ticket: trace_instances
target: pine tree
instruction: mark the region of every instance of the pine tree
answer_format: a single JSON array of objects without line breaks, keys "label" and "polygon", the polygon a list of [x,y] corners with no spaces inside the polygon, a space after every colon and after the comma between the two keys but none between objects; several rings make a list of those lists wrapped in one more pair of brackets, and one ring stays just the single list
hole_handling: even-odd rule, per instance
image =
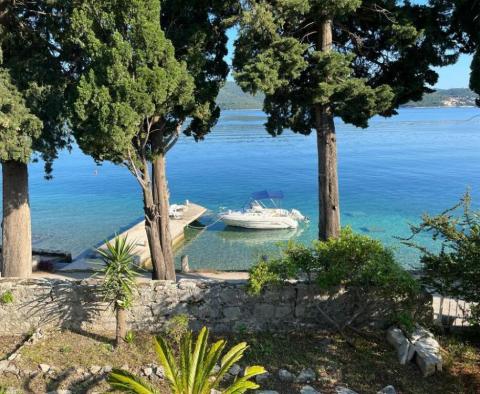
[{"label": "pine tree", "polygon": [[338,236],[340,229],[340,211],[338,187],[336,138],[334,117],[339,117],[345,122],[364,128],[368,126],[368,120],[375,115],[389,116],[395,114],[395,108],[409,100],[419,100],[437,80],[437,75],[429,66],[437,66],[454,61],[457,55],[443,54],[446,47],[444,33],[435,24],[432,9],[426,6],[415,6],[407,2],[363,0],[247,0],[244,5],[233,63],[235,79],[244,90],[255,94],[258,90],[265,93],[264,110],[268,116],[266,130],[274,136],[289,128],[296,133],[309,134],[314,130],[317,136],[319,199],[319,239],[326,239]]},{"label": "pine tree", "polygon": [[28,277],[32,271],[31,227],[28,182],[28,162],[40,156],[45,162],[46,177],[51,178],[52,162],[57,157],[57,150],[68,145],[70,141],[68,133],[64,126],[65,115],[64,111],[65,71],[60,60],[58,44],[60,34],[68,10],[69,2],[52,0],[47,2],[24,2],[4,1],[0,6],[0,156],[2,166],[3,188],[2,261],[0,269],[3,276]]},{"label": "pine tree", "polygon": [[74,13],[71,39],[72,45],[77,47],[81,58],[72,60],[82,72],[75,99],[73,125],[75,135],[82,150],[98,161],[106,160],[126,165],[136,178],[142,188],[147,232],[152,261],[154,279],[176,279],[169,225],[169,195],[165,172],[167,152],[172,148],[182,132],[199,140],[212,128],[220,114],[215,99],[228,71],[223,59],[226,41],[225,32],[227,25],[222,22],[222,17],[231,11],[227,3],[211,1],[164,1],[161,8],[159,0],[139,1],[86,1]]}]

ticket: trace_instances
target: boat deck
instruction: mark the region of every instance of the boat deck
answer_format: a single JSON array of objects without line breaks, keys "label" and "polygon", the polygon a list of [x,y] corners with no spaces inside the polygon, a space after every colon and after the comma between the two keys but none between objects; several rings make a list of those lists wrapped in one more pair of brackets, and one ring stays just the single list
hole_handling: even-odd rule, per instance
[{"label": "boat deck", "polygon": [[[184,239],[184,231],[186,227],[204,215],[207,209],[199,205],[190,202],[186,207],[180,219],[170,219],[170,229],[172,240],[174,247],[178,246]],[[145,227],[145,221],[140,222],[118,235],[122,237],[128,236],[129,241],[135,243],[136,247],[134,257],[137,264],[144,265],[150,261],[150,254]],[[94,250],[87,250],[81,254],[70,263],[57,270],[57,272],[88,271],[92,271],[98,268],[100,261]],[[105,248],[107,243],[105,243],[98,248]]]}]

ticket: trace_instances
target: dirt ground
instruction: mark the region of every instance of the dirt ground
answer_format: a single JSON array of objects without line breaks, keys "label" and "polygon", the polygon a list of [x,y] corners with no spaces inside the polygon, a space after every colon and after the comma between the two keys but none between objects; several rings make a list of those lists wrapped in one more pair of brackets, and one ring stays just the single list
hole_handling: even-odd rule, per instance
[{"label": "dirt ground", "polygon": [[[263,365],[271,373],[271,377],[262,384],[262,389],[276,390],[282,394],[298,393],[302,385],[282,382],[277,378],[279,369],[284,368],[295,374],[308,367],[315,371],[317,378],[311,385],[323,394],[335,393],[335,387],[340,386],[348,387],[360,394],[373,393],[388,385],[393,385],[399,394],[406,393],[480,393],[480,346],[475,337],[439,336],[444,351],[444,371],[424,379],[415,364],[399,365],[394,352],[384,341],[355,338],[355,348],[351,347],[339,336],[316,333],[293,332],[283,334],[263,333],[241,333],[226,336],[230,345],[245,340],[250,346],[245,358],[241,363],[242,366],[257,364]],[[69,390],[73,393],[103,393],[109,389],[105,379],[111,367],[123,368],[140,375],[145,375],[146,368],[151,368],[153,373],[143,377],[158,387],[160,393],[169,393],[166,382],[154,372],[159,364],[153,349],[152,335],[136,333],[132,343],[125,344],[119,349],[113,348],[113,337],[92,334],[65,331],[48,333],[36,343],[21,350],[21,356],[13,361],[13,370],[0,372],[0,393],[2,387],[18,393],[45,393],[60,390]],[[25,337],[0,337],[0,359],[5,359],[24,342]]]}]

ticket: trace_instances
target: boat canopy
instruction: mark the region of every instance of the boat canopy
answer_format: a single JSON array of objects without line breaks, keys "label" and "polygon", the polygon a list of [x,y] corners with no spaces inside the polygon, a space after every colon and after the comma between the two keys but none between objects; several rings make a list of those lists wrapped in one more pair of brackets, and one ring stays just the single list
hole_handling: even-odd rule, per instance
[{"label": "boat canopy", "polygon": [[256,200],[273,199],[283,199],[284,195],[282,191],[270,191],[265,190],[261,191],[255,192],[251,194],[251,198]]}]

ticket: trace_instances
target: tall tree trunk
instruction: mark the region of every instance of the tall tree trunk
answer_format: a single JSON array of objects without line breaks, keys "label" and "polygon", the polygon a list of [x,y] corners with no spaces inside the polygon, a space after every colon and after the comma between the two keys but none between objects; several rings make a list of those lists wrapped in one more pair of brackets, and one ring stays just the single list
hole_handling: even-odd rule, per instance
[{"label": "tall tree trunk", "polygon": [[152,164],[153,192],[154,201],[159,213],[159,228],[161,243],[165,265],[166,274],[165,279],[170,280],[176,280],[175,266],[170,228],[169,207],[169,194],[166,176],[166,158],[164,153],[160,153],[155,158]]},{"label": "tall tree trunk", "polygon": [[162,280],[166,279],[166,275],[165,262],[162,249],[159,228],[159,214],[154,201],[151,182],[149,180],[143,188],[142,187],[144,199],[145,225],[148,243],[150,252],[152,267],[152,279],[157,280]]},{"label": "tall tree trunk", "polygon": [[15,161],[6,161],[2,163],[3,191],[2,258],[1,272],[3,277],[29,277],[32,272],[31,218],[30,213],[28,182],[28,165]]},{"label": "tall tree trunk", "polygon": [[[317,138],[318,166],[319,200],[319,224],[318,235],[320,240],[325,240],[338,237],[340,232],[340,215],[337,164],[337,158],[336,137],[333,114],[330,105],[315,104],[315,118]],[[326,52],[331,51],[332,45],[332,20],[326,20],[322,22],[318,42],[319,50]]]},{"label": "tall tree trunk", "polygon": [[116,309],[116,347],[120,346],[123,342],[125,338],[126,334],[126,311],[124,308],[118,307]]}]

